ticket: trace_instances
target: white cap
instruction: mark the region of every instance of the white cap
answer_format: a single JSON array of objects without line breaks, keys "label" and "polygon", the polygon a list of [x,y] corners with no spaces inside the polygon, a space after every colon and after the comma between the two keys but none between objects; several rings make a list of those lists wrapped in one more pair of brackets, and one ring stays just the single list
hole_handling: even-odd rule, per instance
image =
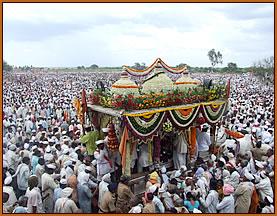
[{"label": "white cap", "polygon": [[63,189],[62,192],[62,197],[65,198],[69,197],[72,193],[73,191],[73,189],[69,187],[67,187]]},{"label": "white cap", "polygon": [[44,141],[42,142],[44,145],[48,145],[49,144],[48,141]]},{"label": "white cap", "polygon": [[151,185],[148,190],[148,192],[153,193],[156,191],[157,187],[156,185]]},{"label": "white cap", "polygon": [[56,169],[56,166],[53,164],[49,164],[48,163],[47,168],[52,169]]},{"label": "white cap", "polygon": [[37,130],[32,130],[32,133],[35,133],[36,131]]},{"label": "white cap", "polygon": [[185,171],[187,171],[187,167],[184,165],[183,164],[180,168],[180,170]]},{"label": "white cap", "polygon": [[96,144],[97,145],[104,144],[104,140],[99,140],[95,142]]},{"label": "white cap", "polygon": [[33,151],[38,148],[37,145],[33,145],[35,146],[32,146],[31,150]]},{"label": "white cap", "polygon": [[109,128],[102,128],[102,130],[104,133],[108,133],[109,132]]},{"label": "white cap", "polygon": [[66,131],[62,131],[62,135],[66,135],[68,133]]},{"label": "white cap", "polygon": [[67,180],[64,178],[63,177],[60,181],[60,184],[64,184],[65,186],[67,184]]},{"label": "white cap", "polygon": [[12,178],[13,177],[10,176],[6,177],[4,181],[4,185],[8,185],[12,182]]},{"label": "white cap", "polygon": [[202,126],[202,128],[208,128],[210,126],[206,123],[205,122]]},{"label": "white cap", "polygon": [[29,148],[29,144],[27,143],[24,144],[24,149],[28,150],[27,149]]}]

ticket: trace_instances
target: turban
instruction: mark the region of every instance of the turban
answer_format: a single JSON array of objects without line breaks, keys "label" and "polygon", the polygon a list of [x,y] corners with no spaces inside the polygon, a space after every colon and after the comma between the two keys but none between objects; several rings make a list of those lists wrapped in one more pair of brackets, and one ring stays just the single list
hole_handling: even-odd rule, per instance
[{"label": "turban", "polygon": [[111,181],[111,175],[112,174],[108,173],[106,174],[102,177],[102,181],[107,182],[105,183],[110,183]]},{"label": "turban", "polygon": [[195,173],[196,178],[197,177],[201,177],[203,175],[204,171],[205,170],[201,167],[199,167]]},{"label": "turban", "polygon": [[158,173],[155,171],[151,173],[150,176],[150,180],[154,180],[157,181],[158,179]]},{"label": "turban", "polygon": [[68,187],[67,187],[63,189],[62,192],[62,197],[67,198],[68,197],[72,194],[73,190],[72,188]]},{"label": "turban", "polygon": [[229,195],[234,192],[234,190],[233,186],[232,186],[229,184],[225,184],[223,187],[223,194],[225,195]]}]

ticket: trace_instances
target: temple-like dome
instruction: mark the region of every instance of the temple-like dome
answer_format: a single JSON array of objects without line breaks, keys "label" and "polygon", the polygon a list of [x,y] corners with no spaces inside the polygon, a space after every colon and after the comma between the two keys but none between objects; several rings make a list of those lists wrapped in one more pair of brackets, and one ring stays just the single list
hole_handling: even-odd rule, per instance
[{"label": "temple-like dome", "polygon": [[175,87],[181,89],[179,90],[183,90],[188,88],[192,88],[196,87],[201,84],[201,81],[200,80],[191,78],[188,74],[182,74],[182,75],[175,83]]},{"label": "temple-like dome", "polygon": [[111,90],[113,93],[118,94],[135,94],[135,95],[139,93],[138,91],[138,87],[136,83],[130,79],[127,72],[122,72],[120,79],[113,84]]},{"label": "temple-like dome", "polygon": [[159,65],[155,67],[155,72],[153,75],[146,79],[142,85],[142,93],[158,92],[162,91],[165,92],[173,89],[173,82],[165,73],[162,69],[160,65]]}]

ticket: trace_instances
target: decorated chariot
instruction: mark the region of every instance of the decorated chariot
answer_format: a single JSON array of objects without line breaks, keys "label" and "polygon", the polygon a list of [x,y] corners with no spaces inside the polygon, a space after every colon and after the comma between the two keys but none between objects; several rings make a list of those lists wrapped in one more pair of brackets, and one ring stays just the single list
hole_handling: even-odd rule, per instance
[{"label": "decorated chariot", "polygon": [[[180,133],[184,133],[188,142],[188,160],[193,159],[196,151],[196,127],[204,123],[211,125],[211,138],[214,139],[215,135],[215,126],[226,112],[228,105],[229,88],[228,83],[214,83],[210,80],[200,80],[191,77],[186,66],[179,68],[168,67],[159,57],[153,64],[144,70],[137,70],[123,65],[123,71],[119,80],[112,84],[111,88],[107,89],[100,85],[90,93],[87,107],[87,111],[91,124],[102,133],[100,129],[109,126],[114,130],[113,133],[109,133],[110,137],[108,147],[111,152],[119,151],[122,158],[122,173],[129,175],[133,174],[134,158],[139,160],[140,146],[145,145],[148,150],[149,165],[151,165],[156,161],[167,166],[169,169],[172,165],[172,138]],[[118,141],[114,139],[116,137]]]}]

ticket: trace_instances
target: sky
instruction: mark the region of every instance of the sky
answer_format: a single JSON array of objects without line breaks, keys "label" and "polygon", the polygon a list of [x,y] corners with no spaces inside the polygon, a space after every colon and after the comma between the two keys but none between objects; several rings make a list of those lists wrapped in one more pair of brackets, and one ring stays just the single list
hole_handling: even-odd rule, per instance
[{"label": "sky", "polygon": [[252,66],[253,62],[274,55],[274,3],[268,3],[4,3],[3,16],[3,48],[4,60],[15,66],[29,65],[43,67],[75,67],[81,65],[88,66],[95,64],[101,67],[106,66],[110,67],[126,65],[132,66],[136,62],[150,64],[157,58],[161,58],[164,62],[171,66],[175,66],[181,63],[185,63],[191,66],[211,66],[207,54],[209,50],[214,49],[221,52],[223,56],[223,64],[218,66],[225,66],[230,62],[234,62],[240,67]]}]

